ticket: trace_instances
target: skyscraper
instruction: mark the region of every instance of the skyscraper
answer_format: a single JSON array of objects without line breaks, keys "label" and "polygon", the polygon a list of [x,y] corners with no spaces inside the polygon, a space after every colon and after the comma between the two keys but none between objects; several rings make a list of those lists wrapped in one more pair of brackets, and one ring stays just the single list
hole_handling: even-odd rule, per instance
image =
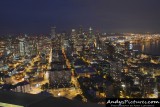
[{"label": "skyscraper", "polygon": [[21,56],[25,55],[25,40],[26,39],[23,38],[19,39],[20,54]]},{"label": "skyscraper", "polygon": [[56,36],[56,27],[51,27],[51,39],[55,38]]},{"label": "skyscraper", "polygon": [[89,31],[89,37],[92,37],[93,30],[90,26]]},{"label": "skyscraper", "polygon": [[72,43],[72,47],[74,49],[72,49],[74,53],[76,50],[77,40],[78,38],[77,37],[76,30],[74,29],[72,29],[71,35]]},{"label": "skyscraper", "polygon": [[79,33],[81,36],[83,32],[82,27],[81,25],[79,29]]}]

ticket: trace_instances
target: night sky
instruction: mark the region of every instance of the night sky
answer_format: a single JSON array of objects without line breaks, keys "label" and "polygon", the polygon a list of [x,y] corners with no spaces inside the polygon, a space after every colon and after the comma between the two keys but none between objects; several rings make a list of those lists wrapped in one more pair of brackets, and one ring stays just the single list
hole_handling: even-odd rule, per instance
[{"label": "night sky", "polygon": [[17,33],[38,33],[36,34],[45,33],[50,33],[50,27],[55,25],[59,31],[71,31],[72,28],[77,28],[81,25],[86,29],[91,26],[96,30],[104,32],[160,32],[160,0],[0,0],[0,34]]}]

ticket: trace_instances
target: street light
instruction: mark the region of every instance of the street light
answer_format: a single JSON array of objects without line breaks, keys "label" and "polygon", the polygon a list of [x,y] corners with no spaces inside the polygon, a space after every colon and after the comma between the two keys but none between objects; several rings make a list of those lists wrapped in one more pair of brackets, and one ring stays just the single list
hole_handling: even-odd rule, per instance
[{"label": "street light", "polygon": [[59,96],[62,94],[58,93],[58,97]]},{"label": "street light", "polygon": [[126,87],[124,84],[120,85],[124,88]]}]

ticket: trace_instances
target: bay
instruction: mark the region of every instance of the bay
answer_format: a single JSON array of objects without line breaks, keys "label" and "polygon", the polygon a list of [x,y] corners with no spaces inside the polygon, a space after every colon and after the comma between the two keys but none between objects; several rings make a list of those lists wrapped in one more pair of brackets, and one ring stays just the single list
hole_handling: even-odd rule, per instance
[{"label": "bay", "polygon": [[133,45],[133,49],[136,50],[137,50],[141,53],[147,54],[155,56],[160,56],[160,41],[159,40],[155,40],[153,41],[139,42],[134,43]]}]

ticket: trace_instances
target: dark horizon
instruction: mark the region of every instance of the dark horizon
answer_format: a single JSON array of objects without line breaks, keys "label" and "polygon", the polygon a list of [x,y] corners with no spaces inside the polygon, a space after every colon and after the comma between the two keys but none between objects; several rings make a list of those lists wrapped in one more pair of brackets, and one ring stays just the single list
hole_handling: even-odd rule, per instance
[{"label": "dark horizon", "polygon": [[159,8],[160,1],[158,0],[120,0],[119,1],[115,0],[85,0],[44,0],[15,0],[13,1],[9,0],[0,1],[0,34],[17,34],[22,33],[31,34],[29,33],[38,34],[50,34],[50,26],[56,26],[58,32],[65,31],[69,32],[72,29],[77,29],[80,25],[86,29],[90,27],[90,26],[94,28],[94,31],[107,32],[136,32],[134,33],[141,32],[159,32],[160,24],[160,6]]}]

